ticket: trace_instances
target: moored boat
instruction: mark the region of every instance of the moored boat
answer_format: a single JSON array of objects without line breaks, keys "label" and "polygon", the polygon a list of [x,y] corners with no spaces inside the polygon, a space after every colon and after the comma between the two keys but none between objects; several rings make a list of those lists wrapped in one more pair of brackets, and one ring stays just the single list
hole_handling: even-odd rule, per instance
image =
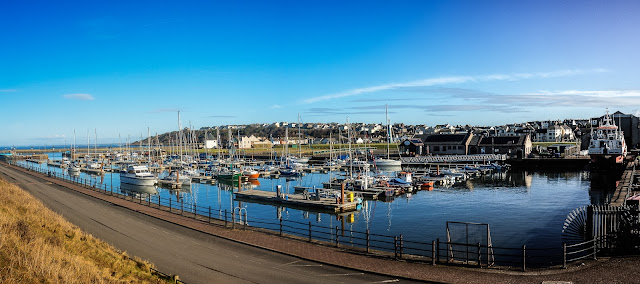
[{"label": "moored boat", "polygon": [[157,178],[148,170],[147,166],[141,165],[129,165],[125,170],[120,171],[120,179],[121,183],[126,184],[148,186],[152,186],[157,184]]},{"label": "moored boat", "polygon": [[597,128],[591,130],[591,140],[589,144],[588,151],[591,158],[591,162],[594,167],[598,167],[602,165],[611,164],[622,164],[623,160],[627,153],[627,148],[623,132],[618,127],[613,119],[607,111],[604,117],[599,120],[599,124]]}]

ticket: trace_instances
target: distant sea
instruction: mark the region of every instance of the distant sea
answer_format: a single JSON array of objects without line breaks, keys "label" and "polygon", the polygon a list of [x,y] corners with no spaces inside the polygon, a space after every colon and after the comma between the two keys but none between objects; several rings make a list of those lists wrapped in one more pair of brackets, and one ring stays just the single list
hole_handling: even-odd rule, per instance
[{"label": "distant sea", "polygon": [[[69,148],[72,146],[69,144],[65,145],[43,145],[21,146],[0,146],[0,150],[9,150],[13,149],[20,150],[30,150],[30,149],[34,150],[57,149]],[[126,145],[121,145],[117,143],[113,143],[111,144],[97,144],[98,148],[106,148],[111,147],[116,148],[121,146],[123,147]],[[76,147],[78,149],[86,149],[87,145],[78,144]],[[133,144],[129,147],[134,148],[140,147],[138,145],[133,145]],[[96,147],[96,145],[92,144],[91,143],[90,148]],[[147,145],[142,145],[145,146]]]}]

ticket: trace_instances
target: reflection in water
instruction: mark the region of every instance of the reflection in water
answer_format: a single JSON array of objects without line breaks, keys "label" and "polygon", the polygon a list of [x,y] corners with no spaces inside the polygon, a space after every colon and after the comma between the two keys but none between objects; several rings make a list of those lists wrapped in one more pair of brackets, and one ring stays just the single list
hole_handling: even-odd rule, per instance
[{"label": "reflection in water", "polygon": [[589,195],[591,204],[596,205],[604,205],[609,203],[616,188],[617,182],[617,177],[613,177],[608,174],[604,174],[593,172],[591,175],[591,181]]},{"label": "reflection in water", "polygon": [[126,194],[131,196],[140,195],[138,194],[149,195],[154,195],[158,194],[157,188],[154,186],[137,185],[122,183],[120,187],[121,191]]},{"label": "reflection in water", "polygon": [[533,179],[533,175],[531,172],[523,171],[521,172],[513,172],[505,173],[503,172],[484,175],[478,178],[472,179],[468,179],[465,184],[467,188],[471,189],[475,186],[476,187],[526,187],[528,190],[530,187]]},{"label": "reflection in water", "polygon": [[[343,217],[332,213],[318,213],[297,209],[290,209],[269,205],[233,201],[233,191],[238,188],[238,183],[192,184],[192,188],[184,188],[180,190],[157,189],[161,198],[184,201],[185,211],[198,197],[198,206],[217,208],[219,218],[223,219],[225,210],[230,216],[236,206],[247,209],[250,221],[253,218],[272,221],[276,218],[301,222],[313,222],[316,215],[315,224],[332,232],[344,222],[347,228],[362,232],[369,228],[372,233],[401,235],[410,240],[430,242],[434,238],[443,238],[445,221],[462,221],[490,223],[492,228],[492,238],[496,244],[508,247],[518,247],[525,243],[529,246],[561,245],[561,228],[567,213],[577,207],[591,204],[601,204],[607,201],[604,188],[613,188],[615,181],[590,176],[589,172],[510,172],[479,177],[467,183],[449,187],[436,186],[433,191],[418,191],[409,199],[402,197],[386,201],[374,200],[365,200],[361,211]],[[292,181],[287,181],[283,178],[259,179],[260,183],[247,183],[252,188],[274,192],[277,185],[281,185],[283,191],[298,186],[316,186],[328,180],[332,174],[326,173],[312,173]],[[104,178],[107,184],[119,184],[119,174],[106,173],[109,177]],[[82,172],[78,178],[101,180]],[[51,171],[62,172],[62,169],[52,167]],[[372,172],[384,170],[372,168]],[[241,183],[241,188],[249,188]]]}]

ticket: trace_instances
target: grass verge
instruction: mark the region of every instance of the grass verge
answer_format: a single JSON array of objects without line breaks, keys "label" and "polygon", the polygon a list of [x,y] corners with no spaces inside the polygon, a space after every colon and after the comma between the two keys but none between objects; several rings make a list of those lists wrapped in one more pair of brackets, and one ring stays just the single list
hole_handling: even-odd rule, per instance
[{"label": "grass verge", "polygon": [[17,186],[0,178],[0,283],[139,283],[166,282],[170,280],[153,272],[152,264],[129,256],[106,243],[82,231],[59,215],[45,207],[41,202]]}]

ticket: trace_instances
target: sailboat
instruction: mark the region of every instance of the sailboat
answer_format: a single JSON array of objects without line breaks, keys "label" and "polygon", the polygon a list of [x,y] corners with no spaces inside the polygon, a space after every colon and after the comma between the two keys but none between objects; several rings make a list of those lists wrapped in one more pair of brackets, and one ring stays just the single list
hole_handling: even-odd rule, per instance
[{"label": "sailboat", "polygon": [[[96,153],[94,154],[96,155],[94,159],[92,160],[87,160],[87,169],[95,170],[102,169],[102,166],[97,162],[98,158],[97,147],[97,129],[94,129],[95,133],[95,135],[94,148]],[[89,153],[90,144],[89,143],[89,131],[88,134],[88,139],[87,152]]]},{"label": "sailboat", "polygon": [[[79,164],[74,160],[73,162],[69,164],[67,170],[69,174],[70,175],[74,176],[78,176],[80,174],[81,168]],[[74,140],[73,145],[71,151],[71,158],[74,159],[76,151],[76,141],[75,128],[74,131]]]},{"label": "sailboat", "polygon": [[387,158],[375,158],[374,161],[374,165],[379,166],[401,166],[401,161],[397,160],[394,160],[390,158],[390,146],[392,135],[391,130],[391,126],[388,113],[388,108],[386,104],[385,106],[385,110],[387,126]]},{"label": "sailboat", "polygon": [[300,114],[298,114],[298,142],[297,140],[298,155],[297,157],[293,156],[288,156],[287,159],[291,162],[297,163],[300,164],[305,164],[309,162],[309,157],[306,157],[302,156],[301,149],[302,144],[301,141],[301,128],[300,123],[301,125],[300,118]]},{"label": "sailboat", "polygon": [[228,136],[229,158],[229,167],[225,167],[221,169],[217,176],[218,180],[235,181],[241,176],[241,172],[237,170],[233,167],[233,163],[235,154],[235,147],[234,147],[231,135],[231,131],[232,130],[228,129]]}]

